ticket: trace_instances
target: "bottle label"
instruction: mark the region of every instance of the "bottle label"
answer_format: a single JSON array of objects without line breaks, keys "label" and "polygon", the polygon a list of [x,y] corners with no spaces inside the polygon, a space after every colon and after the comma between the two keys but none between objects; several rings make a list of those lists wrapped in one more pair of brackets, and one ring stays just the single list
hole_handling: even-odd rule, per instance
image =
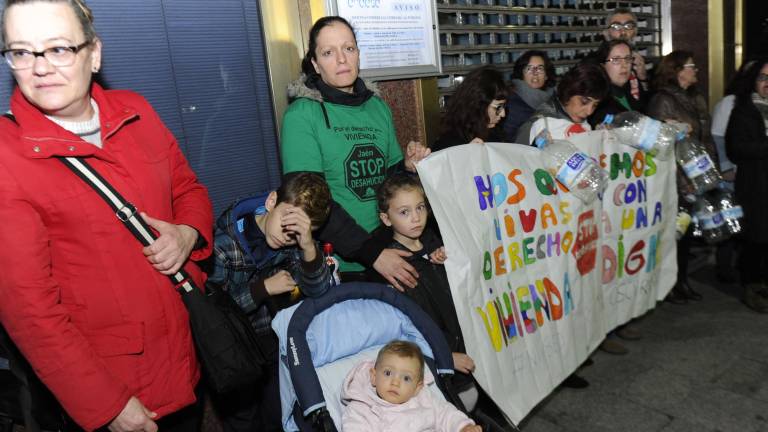
[{"label": "bottle label", "polygon": [[707,154],[704,154],[688,162],[683,165],[683,169],[686,175],[689,179],[693,179],[702,175],[714,167],[713,163]]},{"label": "bottle label", "polygon": [[711,230],[716,229],[720,227],[724,224],[724,219],[721,213],[717,213],[699,212],[696,216],[702,229],[707,230]]},{"label": "bottle label", "polygon": [[730,208],[722,210],[723,217],[726,219],[738,219],[742,218],[744,214],[741,206],[735,206]]},{"label": "bottle label", "polygon": [[639,148],[647,152],[653,149],[659,137],[661,126],[661,122],[649,117],[644,117],[639,124],[641,132],[638,144]]},{"label": "bottle label", "polygon": [[589,156],[581,152],[576,152],[561,166],[556,175],[556,178],[562,183],[570,188],[581,172],[585,170],[590,162]]}]

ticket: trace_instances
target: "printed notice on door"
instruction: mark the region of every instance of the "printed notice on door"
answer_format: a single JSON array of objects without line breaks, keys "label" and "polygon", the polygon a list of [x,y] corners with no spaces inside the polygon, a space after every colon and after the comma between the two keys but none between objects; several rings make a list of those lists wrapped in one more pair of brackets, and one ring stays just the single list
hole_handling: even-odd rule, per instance
[{"label": "printed notice on door", "polygon": [[403,68],[397,74],[408,74],[409,69],[415,75],[425,75],[420,67],[429,66],[433,75],[439,72],[439,60],[436,34],[437,30],[434,21],[434,0],[336,0],[337,13],[347,19],[354,27],[360,52],[360,65],[362,72],[376,70],[373,75],[380,75],[381,69],[394,68]]}]

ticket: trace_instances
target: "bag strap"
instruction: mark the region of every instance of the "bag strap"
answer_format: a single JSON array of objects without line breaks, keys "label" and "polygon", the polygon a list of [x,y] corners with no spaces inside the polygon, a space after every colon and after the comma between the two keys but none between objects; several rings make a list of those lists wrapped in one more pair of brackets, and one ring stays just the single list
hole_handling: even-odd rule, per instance
[{"label": "bag strap", "polygon": [[[88,164],[84,158],[76,157],[57,157],[61,162],[71,170],[95,191],[113,210],[116,216],[143,246],[149,246],[157,239],[156,235],[139,214],[135,206],[123,198],[116,189]],[[190,292],[197,288],[195,284],[187,272],[183,268],[169,277],[176,288],[181,292]]]}]

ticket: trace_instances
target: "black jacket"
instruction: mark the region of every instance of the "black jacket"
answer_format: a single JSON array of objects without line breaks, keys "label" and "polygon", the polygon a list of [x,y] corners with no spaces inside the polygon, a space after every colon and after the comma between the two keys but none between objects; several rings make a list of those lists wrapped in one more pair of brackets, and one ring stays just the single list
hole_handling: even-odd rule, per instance
[{"label": "black jacket", "polygon": [[[593,128],[597,125],[603,122],[607,114],[616,114],[628,111],[636,111],[644,113],[647,103],[647,93],[640,88],[640,96],[639,100],[634,98],[631,94],[630,82],[621,87],[611,84],[610,89],[610,94],[601,102],[593,113],[587,120]],[[619,100],[621,97],[625,97],[630,109],[623,105]]]},{"label": "black jacket", "polygon": [[763,118],[749,96],[737,99],[729,121],[726,133],[726,153],[729,159],[738,165],[735,184],[737,199],[744,211],[744,232],[745,238],[754,243],[768,243],[768,175],[768,139]]}]

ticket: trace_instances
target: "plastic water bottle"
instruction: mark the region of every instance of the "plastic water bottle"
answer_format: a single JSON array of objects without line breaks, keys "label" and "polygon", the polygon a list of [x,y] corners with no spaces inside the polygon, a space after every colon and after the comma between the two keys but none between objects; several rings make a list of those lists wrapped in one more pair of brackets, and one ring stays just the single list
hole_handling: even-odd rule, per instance
[{"label": "plastic water bottle", "polygon": [[323,252],[326,263],[329,269],[331,276],[330,285],[333,286],[339,285],[341,282],[338,269],[339,269],[339,263],[337,259],[333,253],[333,247],[331,243],[323,243]]},{"label": "plastic water bottle", "polygon": [[545,162],[547,168],[554,172],[557,179],[569,189],[571,193],[587,204],[591,203],[606,188],[608,179],[607,173],[591,158],[586,154],[578,150],[574,144],[564,140],[554,140],[550,138],[546,129],[538,134],[534,140],[534,144],[547,155]]},{"label": "plastic water bottle", "polygon": [[674,126],[633,111],[622,112],[622,113],[606,115],[603,122],[619,141],[624,144],[644,151],[653,153],[659,160],[666,160],[670,158],[674,144],[680,131]]},{"label": "plastic water bottle", "polygon": [[713,200],[716,207],[724,219],[724,228],[732,235],[739,234],[742,230],[742,225],[741,220],[744,214],[742,208],[735,200],[731,193],[722,189],[718,189],[713,195]]},{"label": "plastic water bottle", "polygon": [[716,243],[725,239],[728,235],[725,225],[724,218],[715,205],[710,202],[705,196],[700,196],[694,205],[694,213],[697,219],[702,232],[702,236],[708,243]]},{"label": "plastic water bottle", "polygon": [[683,170],[687,178],[692,182],[697,194],[702,194],[717,187],[722,179],[714,164],[702,145],[695,140],[686,136],[677,141],[675,152],[677,162]]}]

